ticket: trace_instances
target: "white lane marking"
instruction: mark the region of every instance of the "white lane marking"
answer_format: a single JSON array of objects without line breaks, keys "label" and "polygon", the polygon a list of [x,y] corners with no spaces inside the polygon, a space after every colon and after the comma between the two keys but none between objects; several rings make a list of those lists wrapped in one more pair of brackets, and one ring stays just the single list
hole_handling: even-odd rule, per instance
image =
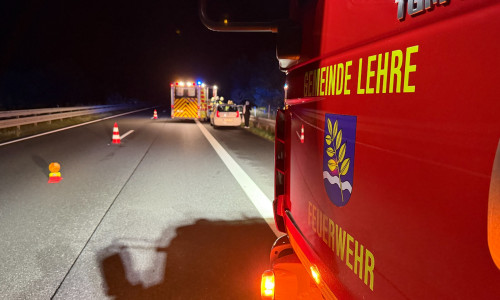
[{"label": "white lane marking", "polygon": [[123,139],[130,134],[134,132],[134,130],[129,130],[128,132],[123,135],[120,136],[120,140]]},{"label": "white lane marking", "polygon": [[284,235],[276,229],[274,222],[272,202],[255,183],[218,142],[198,120],[195,120],[195,122],[221,159],[249,198],[260,214],[266,221],[271,229],[278,236]]},{"label": "white lane marking", "polygon": [[12,141],[6,142],[0,144],[0,147],[6,145],[11,144],[22,141],[38,137],[46,135],[65,130],[97,122],[99,122],[104,120],[113,118],[133,113],[153,108],[151,106],[150,108],[146,108],[133,111],[120,114],[100,119],[87,122],[70,126],[58,129],[51,131],[38,134],[31,136],[18,139]]}]

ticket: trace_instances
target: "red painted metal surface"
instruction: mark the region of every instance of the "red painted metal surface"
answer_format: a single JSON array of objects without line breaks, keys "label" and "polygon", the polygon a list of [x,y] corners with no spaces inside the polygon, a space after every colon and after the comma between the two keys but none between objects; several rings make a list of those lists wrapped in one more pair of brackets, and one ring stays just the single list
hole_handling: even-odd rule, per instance
[{"label": "red painted metal surface", "polygon": [[[453,1],[413,16],[406,15],[403,21],[397,19],[398,4],[393,1],[343,0],[301,2],[303,6],[292,9],[292,16],[303,25],[303,46],[300,63],[288,71],[288,89],[284,148],[287,154],[281,172],[285,177],[284,202],[278,204],[289,232],[310,261],[317,266],[331,292],[341,299],[491,299],[500,298],[500,271],[493,261],[488,246],[487,224],[491,174],[500,135],[500,104],[497,75],[500,69],[500,5],[495,1]],[[355,136],[344,138],[353,140],[355,150],[350,162],[353,173],[351,197],[343,206],[336,205],[326,190],[323,174],[328,157],[326,141],[329,133],[327,122],[341,116],[355,116]],[[344,67],[341,93],[334,96],[328,83],[331,67],[338,69],[340,63]],[[302,125],[304,129],[304,144],[300,140]]]}]

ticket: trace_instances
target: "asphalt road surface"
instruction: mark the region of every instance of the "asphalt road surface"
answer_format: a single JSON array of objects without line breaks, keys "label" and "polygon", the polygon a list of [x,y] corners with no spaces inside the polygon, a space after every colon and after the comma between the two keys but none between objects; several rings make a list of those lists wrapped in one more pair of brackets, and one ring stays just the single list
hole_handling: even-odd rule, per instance
[{"label": "asphalt road surface", "polygon": [[[260,274],[269,267],[269,250],[276,237],[272,229],[272,220],[263,218],[270,211],[273,194],[273,143],[256,136],[241,128],[214,130],[209,124],[190,121],[179,122],[168,119],[162,109],[158,109],[159,120],[152,120],[152,109],[142,111],[6,145],[0,147],[0,299],[260,299]],[[60,162],[63,181],[52,184],[47,183],[50,162]],[[118,124],[121,136],[127,134],[118,145],[110,143],[114,121]],[[224,150],[215,150],[213,140]],[[227,162],[222,152],[226,152],[232,162]],[[257,195],[266,195],[255,202]]]}]

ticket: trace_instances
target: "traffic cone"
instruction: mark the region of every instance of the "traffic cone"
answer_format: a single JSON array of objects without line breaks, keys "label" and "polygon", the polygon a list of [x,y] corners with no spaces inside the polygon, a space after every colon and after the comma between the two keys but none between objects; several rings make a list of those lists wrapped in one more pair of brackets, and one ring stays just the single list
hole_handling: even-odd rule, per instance
[{"label": "traffic cone", "polygon": [[115,122],[113,130],[112,143],[115,144],[120,144],[121,140],[120,139],[119,131],[117,123]]},{"label": "traffic cone", "polygon": [[304,143],[304,126],[302,125],[301,129],[301,133],[300,138],[301,143]]},{"label": "traffic cone", "polygon": [[156,119],[154,120],[158,119],[157,112],[156,108],[154,111],[153,119]]},{"label": "traffic cone", "polygon": [[49,166],[49,169],[50,171],[48,183],[57,183],[62,180],[61,173],[59,172],[60,168],[60,164],[56,162],[52,162]]}]

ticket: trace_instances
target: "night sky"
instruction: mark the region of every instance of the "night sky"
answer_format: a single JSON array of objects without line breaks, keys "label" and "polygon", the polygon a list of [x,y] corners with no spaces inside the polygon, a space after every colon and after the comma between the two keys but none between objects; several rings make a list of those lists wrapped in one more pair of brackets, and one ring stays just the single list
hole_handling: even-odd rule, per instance
[{"label": "night sky", "polygon": [[[210,31],[202,25],[198,15],[198,0],[168,1],[141,0],[136,2],[111,0],[102,1],[33,0],[3,1],[0,6],[0,109],[101,103],[114,94],[155,103],[166,102],[169,98],[169,83],[177,79],[200,79],[220,86],[220,93],[229,95],[235,83],[229,78],[252,71],[246,70],[234,70],[234,63],[242,59],[253,62],[260,59],[271,65],[269,70],[275,76],[282,76],[275,58],[275,35],[268,33],[223,33]],[[237,1],[246,13],[260,12],[258,8],[249,8],[248,3],[253,1]],[[211,10],[217,11],[213,17],[229,13],[212,5]],[[274,9],[282,14],[287,10],[275,5]]]}]

